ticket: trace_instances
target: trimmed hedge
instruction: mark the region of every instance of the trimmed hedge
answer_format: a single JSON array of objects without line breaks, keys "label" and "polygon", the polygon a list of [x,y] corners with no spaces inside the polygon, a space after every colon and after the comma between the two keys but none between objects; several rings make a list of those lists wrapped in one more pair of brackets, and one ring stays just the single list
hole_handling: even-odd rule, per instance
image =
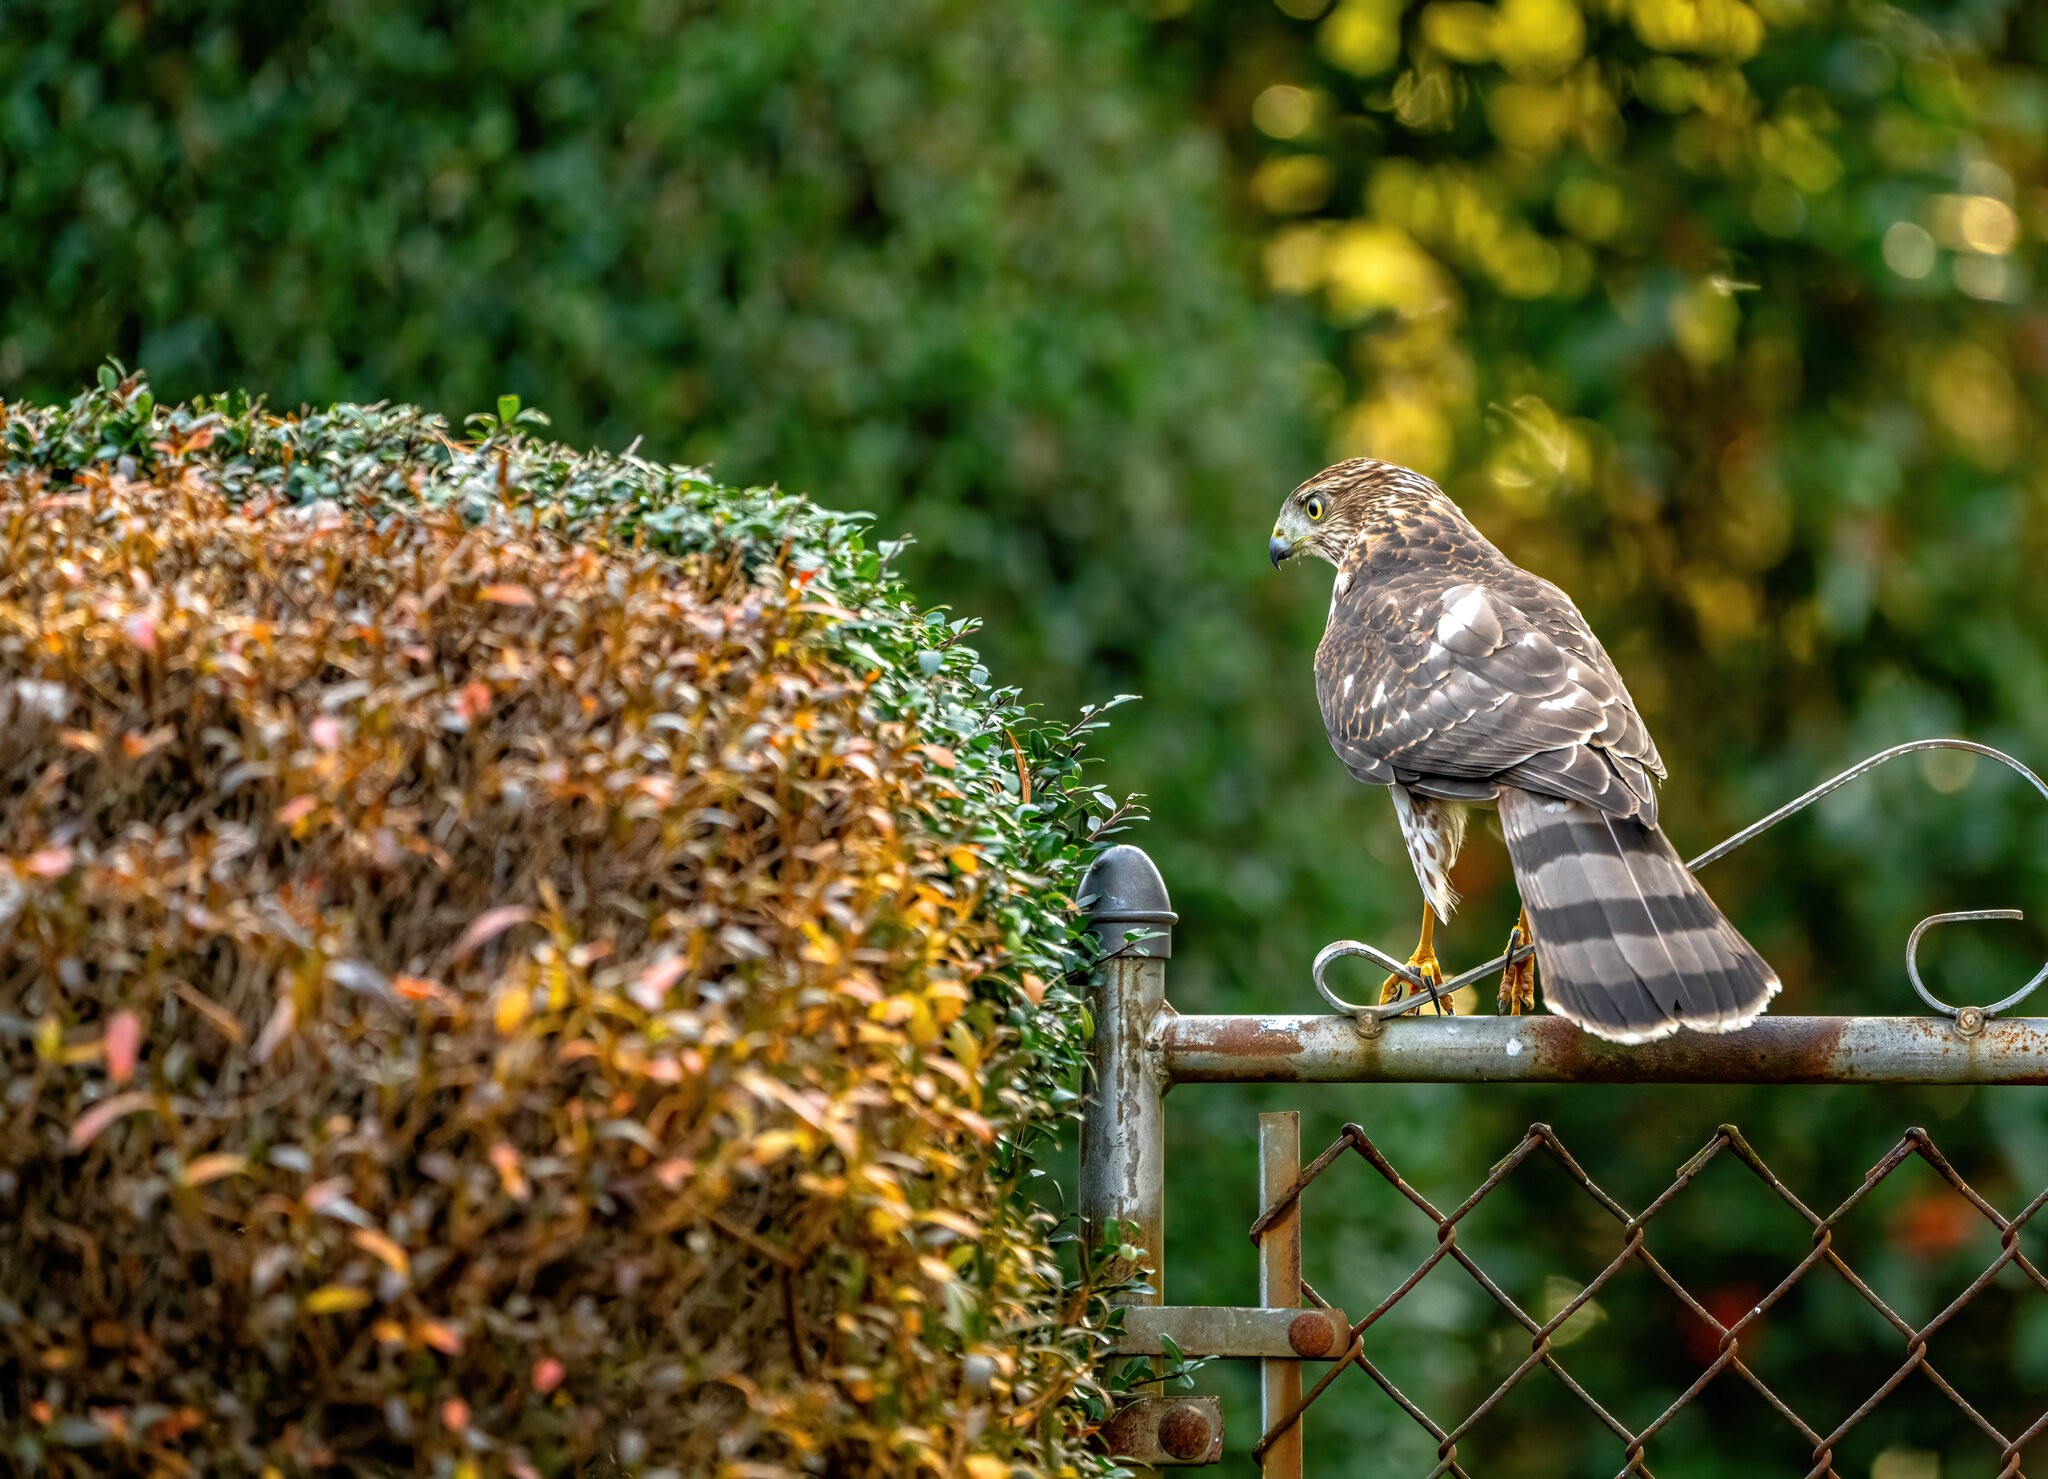
[{"label": "trimmed hedge", "polygon": [[1003,1473],[1081,1465],[1075,1438],[1104,1399],[1090,1374],[1089,1294],[1059,1276],[1048,1222],[1017,1195],[1031,1146],[1079,1087],[1068,891],[1115,805],[1079,774],[1086,729],[1035,721],[961,643],[970,625],[919,612],[854,519],[769,490],[720,488],[699,471],[548,445],[509,400],[466,441],[416,409],[351,406],[281,418],[239,397],[158,407],[140,378],[113,373],[66,409],[0,408],[0,1439],[18,1464],[74,1473]]}]

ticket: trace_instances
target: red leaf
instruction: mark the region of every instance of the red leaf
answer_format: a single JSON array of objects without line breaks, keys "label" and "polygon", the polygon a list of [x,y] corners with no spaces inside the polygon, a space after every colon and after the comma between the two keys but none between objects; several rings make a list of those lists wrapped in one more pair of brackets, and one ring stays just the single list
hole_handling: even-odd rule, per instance
[{"label": "red leaf", "polygon": [[93,1106],[72,1125],[67,1137],[68,1146],[75,1151],[85,1149],[107,1127],[122,1117],[154,1108],[154,1096],[148,1092],[136,1091],[113,1096]]},{"label": "red leaf", "polygon": [[504,906],[489,910],[475,918],[466,929],[455,949],[453,961],[459,962],[479,948],[515,925],[529,921],[533,918],[531,910],[520,906]]},{"label": "red leaf", "polygon": [[59,877],[68,872],[72,865],[74,855],[69,847],[56,847],[38,851],[27,859],[27,869],[32,875],[45,878]]},{"label": "red leaf", "polygon": [[446,1000],[449,994],[440,983],[431,979],[402,974],[393,979],[393,988],[401,998],[414,1001],[435,1000]]},{"label": "red leaf", "polygon": [[523,1171],[518,1151],[508,1143],[500,1142],[489,1149],[488,1158],[500,1175],[506,1191],[516,1202],[525,1203],[531,1195],[531,1186]]},{"label": "red leaf", "polygon": [[416,1324],[415,1331],[419,1340],[424,1344],[447,1355],[453,1356],[461,1354],[463,1347],[463,1338],[457,1330],[444,1322],[424,1318]]},{"label": "red leaf", "polygon": [[670,956],[656,961],[643,970],[627,988],[627,993],[634,1002],[649,1012],[659,1011],[666,1003],[668,991],[687,970],[687,960],[680,956]]},{"label": "red leaf", "polygon": [[293,1033],[296,1021],[296,1005],[289,995],[280,998],[259,1036],[253,1050],[255,1061],[260,1064],[266,1062],[273,1054]]},{"label": "red leaf", "polygon": [[142,759],[168,743],[175,737],[175,731],[169,726],[163,726],[146,734],[133,731],[124,732],[121,738],[122,749],[125,756],[132,760]]},{"label": "red leaf", "polygon": [[115,1084],[125,1084],[133,1077],[138,1061],[141,1036],[141,1021],[133,1011],[123,1009],[110,1020],[105,1036],[105,1052],[109,1075]]}]

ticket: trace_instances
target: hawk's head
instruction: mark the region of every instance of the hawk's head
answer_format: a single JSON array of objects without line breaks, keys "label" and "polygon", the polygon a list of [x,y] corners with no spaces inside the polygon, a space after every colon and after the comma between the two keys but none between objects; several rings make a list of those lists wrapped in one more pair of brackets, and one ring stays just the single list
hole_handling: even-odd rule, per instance
[{"label": "hawk's head", "polygon": [[1399,511],[1402,505],[1449,504],[1434,482],[1404,467],[1367,458],[1357,458],[1336,464],[1306,480],[1285,498],[1269,542],[1269,554],[1274,567],[1296,554],[1313,554],[1338,566],[1372,516]]}]

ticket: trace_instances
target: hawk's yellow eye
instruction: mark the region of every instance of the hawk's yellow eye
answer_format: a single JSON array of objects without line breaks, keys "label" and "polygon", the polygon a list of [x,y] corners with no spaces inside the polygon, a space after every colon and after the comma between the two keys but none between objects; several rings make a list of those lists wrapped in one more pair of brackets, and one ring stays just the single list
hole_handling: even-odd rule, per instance
[{"label": "hawk's yellow eye", "polygon": [[1312,521],[1321,521],[1326,511],[1326,504],[1322,497],[1318,495],[1309,497],[1304,506],[1308,518]]}]

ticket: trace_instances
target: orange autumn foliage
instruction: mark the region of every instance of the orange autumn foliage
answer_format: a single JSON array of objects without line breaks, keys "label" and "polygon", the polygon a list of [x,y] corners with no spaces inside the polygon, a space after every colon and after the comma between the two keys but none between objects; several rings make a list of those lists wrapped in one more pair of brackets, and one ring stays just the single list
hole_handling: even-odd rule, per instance
[{"label": "orange autumn foliage", "polygon": [[[210,464],[186,426],[151,459],[0,475],[0,1441],[29,1466],[75,1473],[960,1473],[967,1460],[1059,1468],[1089,1385],[1085,1331],[1047,1251],[1047,1226],[1013,1195],[1022,1139],[1051,1112],[1030,1087],[1052,1033],[1016,943],[1027,880],[954,747],[838,648],[857,584],[728,547],[678,554],[573,517],[541,490],[478,510],[368,496],[303,500],[248,484],[275,424],[258,419]],[[497,476],[516,491],[512,454],[556,455],[501,433]]]}]

